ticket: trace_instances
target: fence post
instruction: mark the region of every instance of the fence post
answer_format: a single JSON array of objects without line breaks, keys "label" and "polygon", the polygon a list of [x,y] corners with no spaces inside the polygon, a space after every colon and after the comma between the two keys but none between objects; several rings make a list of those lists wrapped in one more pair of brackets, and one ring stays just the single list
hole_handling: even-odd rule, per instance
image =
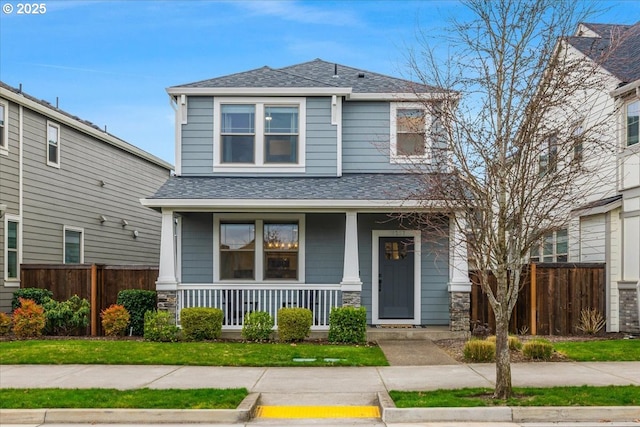
[{"label": "fence post", "polygon": [[530,327],[532,335],[537,335],[537,301],[536,278],[536,264],[531,262],[530,267],[530,290],[531,294],[530,311]]},{"label": "fence post", "polygon": [[91,312],[91,336],[97,336],[98,320],[98,312],[97,289],[97,268],[96,264],[91,264],[91,284],[90,288]]}]

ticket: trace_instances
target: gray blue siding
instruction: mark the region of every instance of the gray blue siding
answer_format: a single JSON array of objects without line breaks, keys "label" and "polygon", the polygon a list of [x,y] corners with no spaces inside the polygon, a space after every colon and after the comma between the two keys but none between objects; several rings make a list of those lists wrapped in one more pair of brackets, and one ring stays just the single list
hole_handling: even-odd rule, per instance
[{"label": "gray blue siding", "polygon": [[186,213],[182,218],[182,283],[213,283],[213,213]]},{"label": "gray blue siding", "polygon": [[337,126],[331,124],[331,98],[324,97],[320,98],[307,98],[306,113],[307,114],[306,121],[307,130],[306,135],[306,175],[323,176],[335,176],[337,172]]},{"label": "gray blue siding", "polygon": [[187,112],[188,117],[187,124],[182,125],[182,145],[181,149],[182,171],[182,175],[211,175],[213,168],[213,134],[214,102],[213,97],[188,97]]},{"label": "gray blue siding", "polygon": [[312,284],[338,284],[342,279],[344,252],[345,214],[307,214],[306,219],[306,282]]}]

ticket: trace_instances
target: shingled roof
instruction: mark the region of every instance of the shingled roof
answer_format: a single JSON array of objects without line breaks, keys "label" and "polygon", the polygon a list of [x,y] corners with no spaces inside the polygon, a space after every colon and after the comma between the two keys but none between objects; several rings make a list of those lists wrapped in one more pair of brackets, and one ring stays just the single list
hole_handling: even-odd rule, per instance
[{"label": "shingled roof", "polygon": [[611,73],[623,83],[629,83],[640,79],[640,22],[633,25],[583,23],[582,25],[597,34],[598,38],[581,35],[566,38],[568,42],[581,52],[596,61],[602,61],[602,67]]},{"label": "shingled roof", "polygon": [[352,88],[352,93],[427,93],[441,90],[435,87],[343,65],[329,62],[320,59],[316,59],[312,61],[276,69],[266,66],[257,69],[173,87],[173,89],[178,88],[334,88]]}]

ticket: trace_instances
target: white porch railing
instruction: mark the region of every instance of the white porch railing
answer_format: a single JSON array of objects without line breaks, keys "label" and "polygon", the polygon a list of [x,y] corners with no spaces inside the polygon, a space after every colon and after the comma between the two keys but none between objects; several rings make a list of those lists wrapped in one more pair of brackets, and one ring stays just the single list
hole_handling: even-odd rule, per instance
[{"label": "white porch railing", "polygon": [[273,317],[277,328],[277,311],[283,307],[303,307],[312,310],[312,330],[325,330],[329,328],[329,315],[332,307],[341,307],[341,298],[340,285],[323,285],[303,284],[299,285],[279,284],[216,284],[199,284],[195,285],[179,285],[178,300],[178,321],[181,308],[199,307],[221,308],[224,314],[223,323],[223,329],[230,330],[242,328],[246,314],[252,311],[266,311]]}]

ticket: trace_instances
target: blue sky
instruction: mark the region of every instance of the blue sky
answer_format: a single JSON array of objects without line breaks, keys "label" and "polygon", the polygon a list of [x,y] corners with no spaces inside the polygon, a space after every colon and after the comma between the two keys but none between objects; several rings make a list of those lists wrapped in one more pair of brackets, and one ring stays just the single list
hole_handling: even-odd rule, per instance
[{"label": "blue sky", "polygon": [[[46,13],[39,15],[18,14],[18,1],[0,0],[0,4],[13,6],[12,13],[0,12],[0,80],[15,87],[22,83],[24,92],[54,104],[58,96],[60,108],[102,127],[106,125],[109,132],[169,162],[174,163],[174,130],[173,113],[165,88],[176,85],[248,70],[263,66],[282,67],[318,58],[381,73],[402,77],[408,73],[405,60],[409,47],[416,46],[416,33],[420,28],[435,36],[446,30],[446,22],[451,17],[464,18],[464,8],[456,1],[365,1],[279,1],[275,0],[229,1],[156,1],[148,0],[106,1],[90,0],[36,1],[45,5]],[[640,19],[640,1],[602,1],[606,11],[590,21],[631,24]]]}]

